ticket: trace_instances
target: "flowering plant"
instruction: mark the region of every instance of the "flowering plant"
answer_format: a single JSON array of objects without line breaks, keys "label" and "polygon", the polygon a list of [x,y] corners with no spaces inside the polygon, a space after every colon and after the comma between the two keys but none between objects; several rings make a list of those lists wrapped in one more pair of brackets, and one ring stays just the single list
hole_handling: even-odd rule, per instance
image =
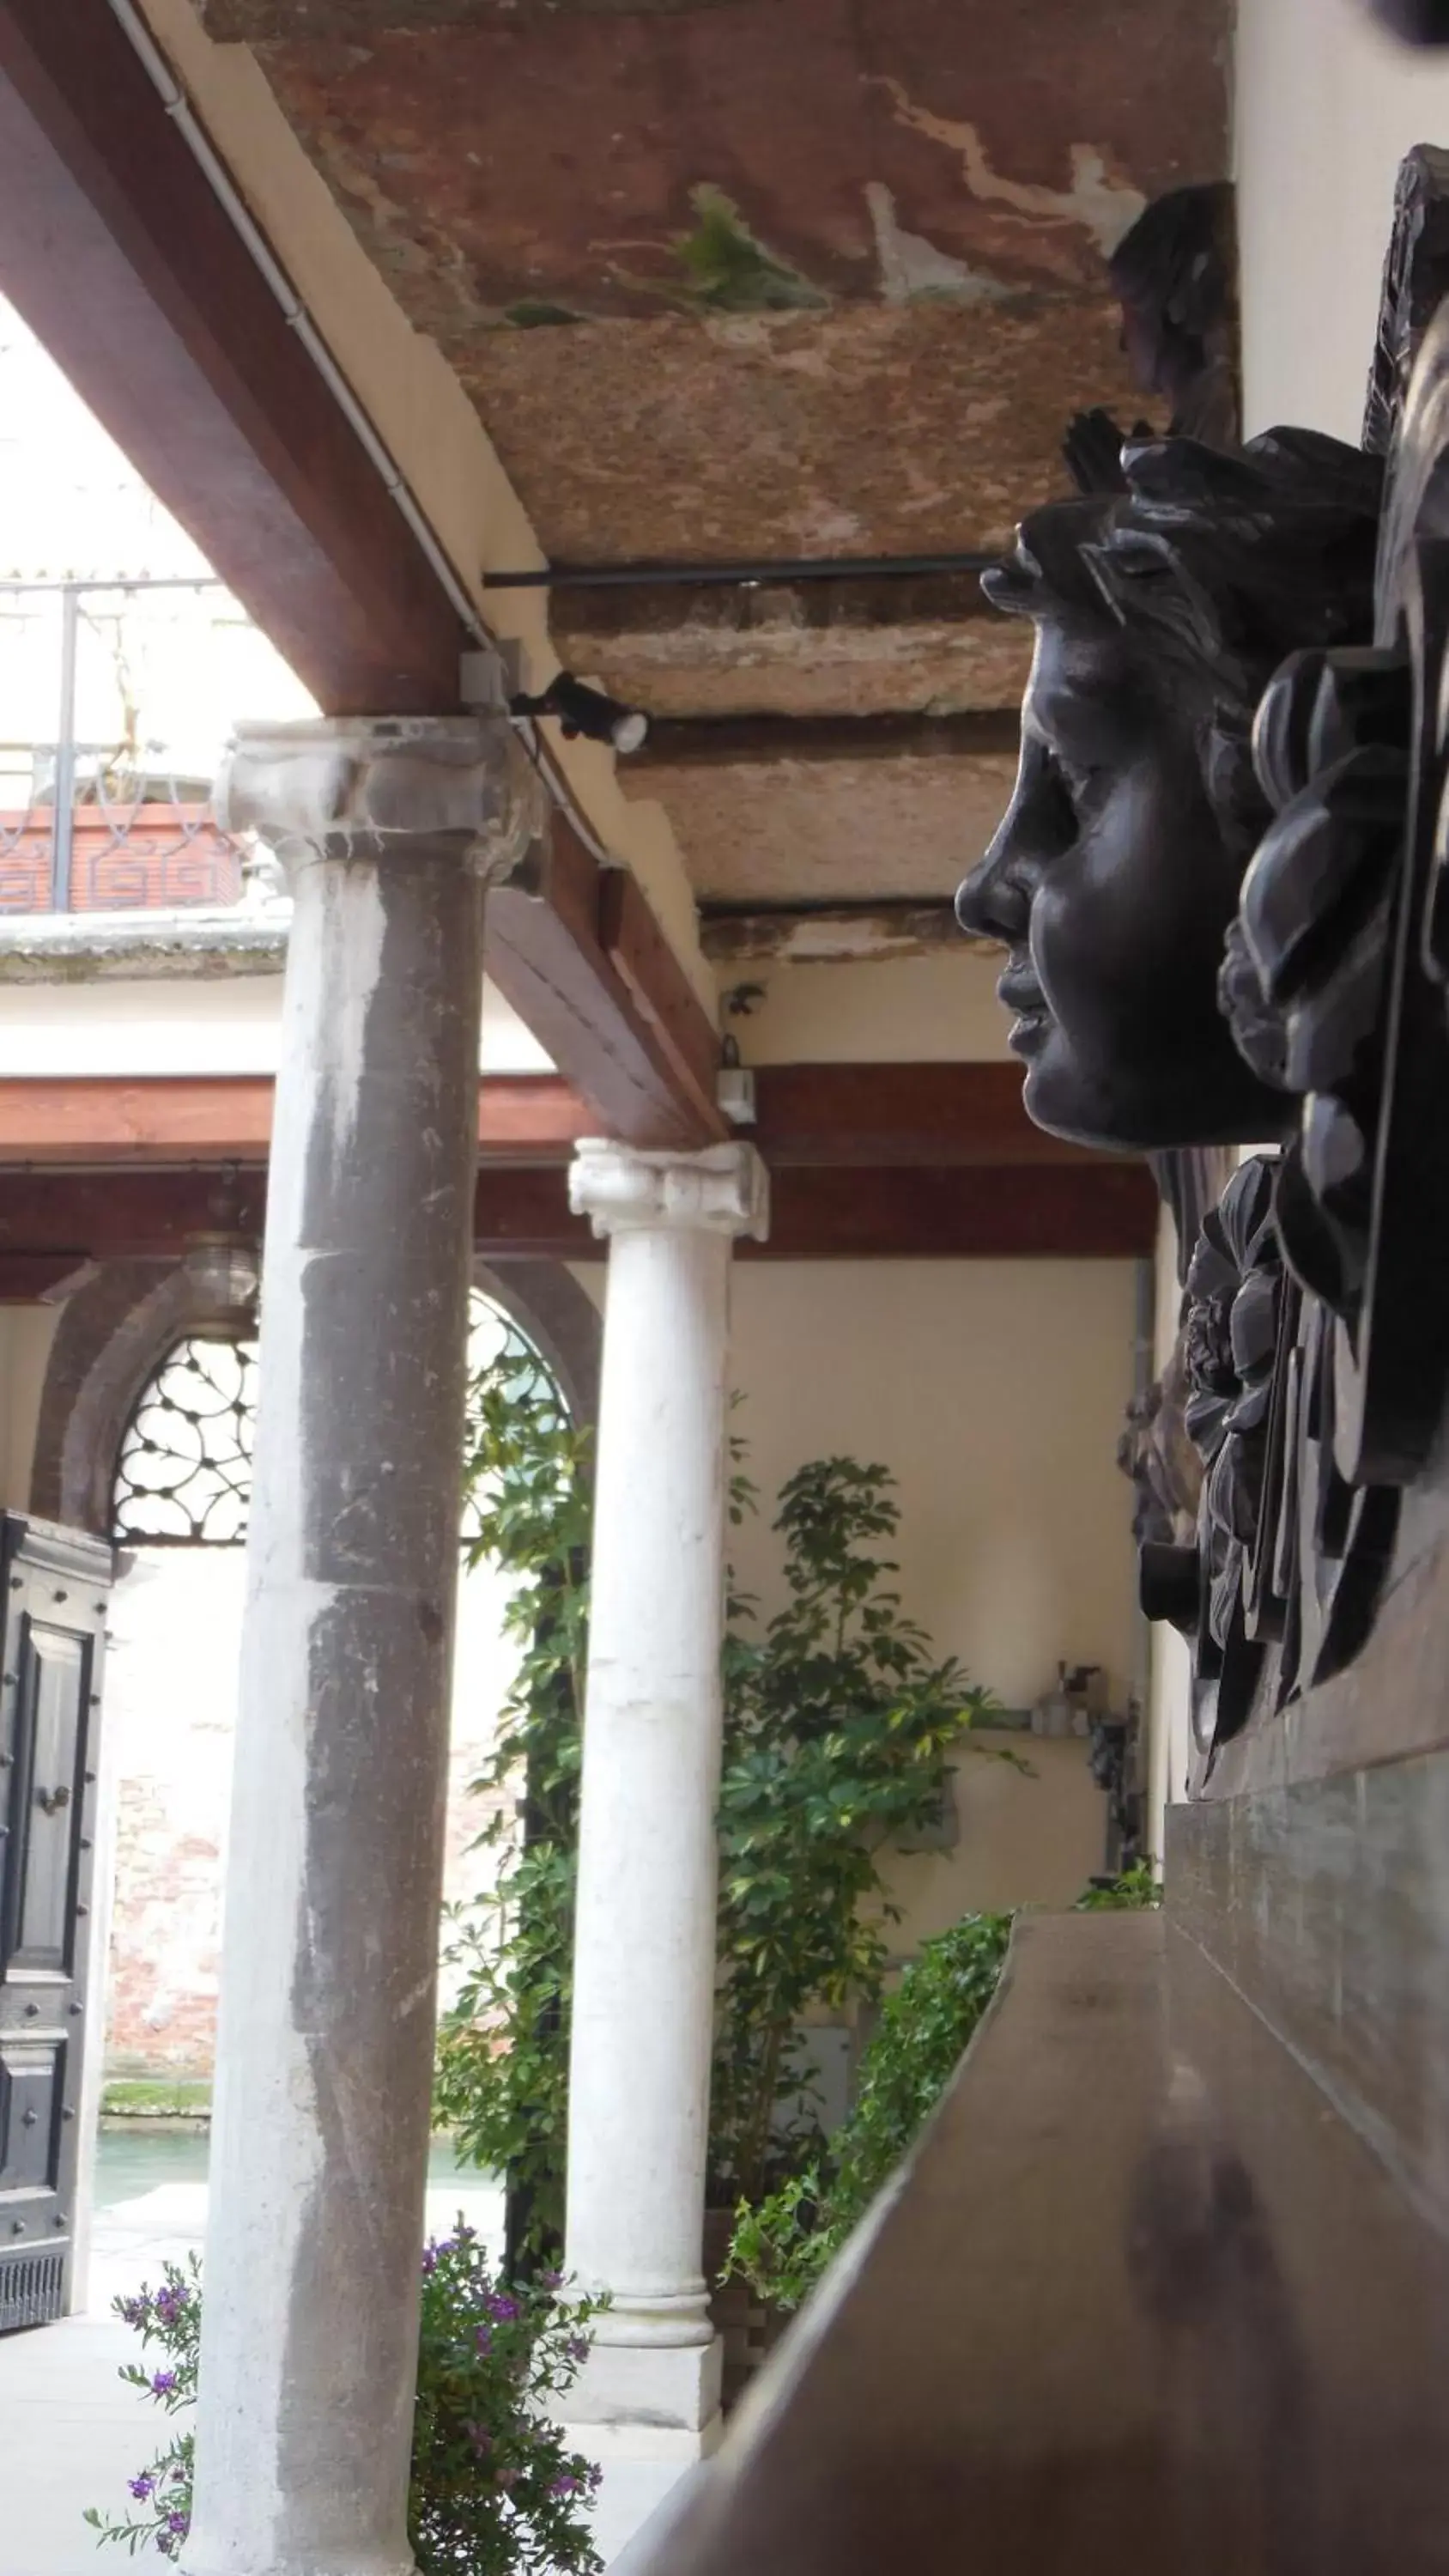
[{"label": "flowering plant", "polygon": [[[553,2576],[553,2570],[592,2576],[600,2567],[585,2510],[599,2482],[600,2471],[569,2448],[547,2408],[574,2380],[589,2350],[588,2324],[601,2302],[564,2303],[558,2274],[510,2287],[496,2279],[475,2231],[460,2218],[452,2236],[426,2245],[422,2258],[422,2304],[408,2530],[421,2576]],[[185,2271],[166,2263],[162,2286],[113,2303],[117,2313],[167,2356],[167,2368],[123,2365],[121,2376],[175,2416],[195,2400],[201,2305],[199,2266],[194,2255]],[[191,2522],[194,2436],[184,2430],[129,2485],[139,2511],[116,2521],[92,2507],[84,2517],[100,2537],[135,2551],[147,2541],[167,2558],[178,2558]]]}]

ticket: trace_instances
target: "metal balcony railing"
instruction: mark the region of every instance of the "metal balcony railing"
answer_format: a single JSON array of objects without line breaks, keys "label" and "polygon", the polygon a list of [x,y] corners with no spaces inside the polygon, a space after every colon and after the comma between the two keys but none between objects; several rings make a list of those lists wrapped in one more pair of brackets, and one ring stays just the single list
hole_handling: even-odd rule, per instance
[{"label": "metal balcony railing", "polygon": [[231,905],[241,894],[243,850],[211,817],[210,788],[237,696],[237,663],[270,656],[270,649],[216,580],[145,580],[117,582],[0,583],[0,914]]}]

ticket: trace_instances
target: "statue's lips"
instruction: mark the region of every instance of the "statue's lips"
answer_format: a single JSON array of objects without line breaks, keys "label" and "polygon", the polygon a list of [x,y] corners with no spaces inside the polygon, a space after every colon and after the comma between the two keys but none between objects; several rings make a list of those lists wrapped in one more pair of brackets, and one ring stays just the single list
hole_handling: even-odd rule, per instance
[{"label": "statue's lips", "polygon": [[998,980],[997,997],[1015,1017],[1007,1042],[1014,1051],[1028,1055],[1040,1045],[1050,1026],[1050,1014],[1044,993],[1030,965],[1013,962]]}]

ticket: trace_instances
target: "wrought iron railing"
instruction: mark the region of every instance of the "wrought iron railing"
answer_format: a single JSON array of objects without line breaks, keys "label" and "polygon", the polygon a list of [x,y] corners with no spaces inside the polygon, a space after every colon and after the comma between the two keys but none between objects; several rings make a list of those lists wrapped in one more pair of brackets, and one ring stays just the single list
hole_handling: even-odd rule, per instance
[{"label": "wrought iron railing", "polygon": [[0,914],[232,904],[241,893],[243,850],[211,818],[211,782],[237,696],[228,684],[228,663],[271,650],[215,579],[0,584],[0,857]]}]

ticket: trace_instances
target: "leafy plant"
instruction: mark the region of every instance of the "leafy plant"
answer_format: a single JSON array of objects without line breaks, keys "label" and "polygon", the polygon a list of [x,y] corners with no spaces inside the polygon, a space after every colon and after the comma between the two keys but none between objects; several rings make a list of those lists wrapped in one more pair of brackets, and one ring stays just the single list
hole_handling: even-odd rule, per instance
[{"label": "leafy plant", "polygon": [[[501,1855],[494,1887],[449,1912],[446,1960],[462,1977],[440,2027],[434,2113],[464,2159],[508,2176],[518,2224],[511,2265],[555,2251],[561,2237],[570,1983],[591,1503],[588,1434],[574,1429],[560,1389],[532,1348],[512,1339],[477,1375],[471,1387],[465,1485],[471,1500],[470,1559],[490,1561],[515,1578],[504,1623],[521,1648],[513,1685],[502,1709],[492,1756],[474,1789],[508,1795],[478,1840]],[[525,1782],[521,1833],[512,1806],[520,1777]]]},{"label": "leafy plant", "polygon": [[1116,1876],[1094,1880],[1077,1900],[1073,1909],[1079,1911],[1152,1909],[1161,1906],[1163,1890],[1151,1858],[1145,1857]]},{"label": "leafy plant", "polygon": [[[781,1492],[779,1513],[789,1605],[758,1635],[750,1600],[731,1589],[724,1650],[725,1742],[720,1808],[719,2008],[711,2125],[711,2166],[715,2195],[729,2202],[808,2154],[817,2137],[798,2029],[803,2013],[817,2005],[835,2011],[880,1992],[891,1912],[876,1863],[890,1836],[939,1814],[951,1752],[994,1705],[952,1659],[938,1662],[887,1580],[896,1568],[871,1545],[894,1534],[900,1516],[889,1471],[838,1457],[803,1467]],[[509,1620],[524,1650],[493,1758],[478,1787],[495,1791],[528,1776],[522,1843],[501,1812],[481,1837],[506,1853],[495,1888],[453,1913],[450,1961],[464,1977],[440,2036],[436,2113],[465,2156],[508,2174],[518,2219],[512,2255],[547,2259],[561,2230],[575,1845],[587,1619],[588,1449],[541,1364],[514,1351],[485,1367],[473,1390],[470,1477],[476,1500],[475,1549],[517,1578]],[[730,1511],[737,1522],[755,1503],[736,1440]]]},{"label": "leafy plant", "polygon": [[[801,2017],[813,2007],[837,2013],[880,1994],[888,1954],[884,1928],[900,1914],[886,1897],[878,1857],[892,1838],[940,1820],[952,1755],[996,1705],[952,1657],[939,1661],[888,1579],[898,1568],[872,1544],[894,1538],[900,1517],[890,1470],[837,1456],[803,1466],[782,1488],[774,1527],[784,1541],[784,1578],[790,1599],[757,1641],[732,1628],[727,1655],[724,1763],[720,1803],[719,2003],[711,2127],[715,2191],[723,2198],[757,2199],[781,2157],[798,2163],[809,2121],[788,2107],[808,2103],[801,2063]],[[992,1752],[1026,1769],[1018,1755]]]},{"label": "leafy plant", "polygon": [[765,248],[752,233],[734,202],[718,187],[705,181],[692,188],[691,201],[697,222],[689,233],[675,238],[673,248],[687,279],[686,292],[692,302],[709,309],[732,313],[821,308],[827,300],[798,270]]},{"label": "leafy plant", "polygon": [[[572,2383],[589,2349],[587,2326],[599,2302],[560,2303],[557,2276],[507,2288],[496,2280],[475,2232],[460,2218],[453,2235],[424,2248],[418,2377],[408,2514],[409,2534],[420,2576],[552,2576],[552,2571],[596,2572],[601,2566],[584,2512],[601,2472],[567,2447],[547,2408]],[[200,2268],[193,2256],[187,2271],[166,2263],[162,2286],[114,2303],[117,2314],[170,2357],[164,2371],[127,2363],[120,2374],[176,2417],[194,2404],[201,2314]],[[190,2529],[194,2436],[186,2429],[129,2483],[140,2512],[115,2521],[93,2507],[83,2517],[99,2536],[135,2551],[148,2541],[165,2557],[176,2559]]]},{"label": "leafy plant", "polygon": [[793,2310],[822,2275],[910,2147],[939,2098],[997,1987],[1013,1921],[1008,1914],[972,1914],[925,1943],[884,2005],[877,2032],[864,2056],[855,2106],[824,2150],[806,2170],[788,2178],[756,2207],[742,2200],[727,2261],[768,2301],[781,2309]]}]

